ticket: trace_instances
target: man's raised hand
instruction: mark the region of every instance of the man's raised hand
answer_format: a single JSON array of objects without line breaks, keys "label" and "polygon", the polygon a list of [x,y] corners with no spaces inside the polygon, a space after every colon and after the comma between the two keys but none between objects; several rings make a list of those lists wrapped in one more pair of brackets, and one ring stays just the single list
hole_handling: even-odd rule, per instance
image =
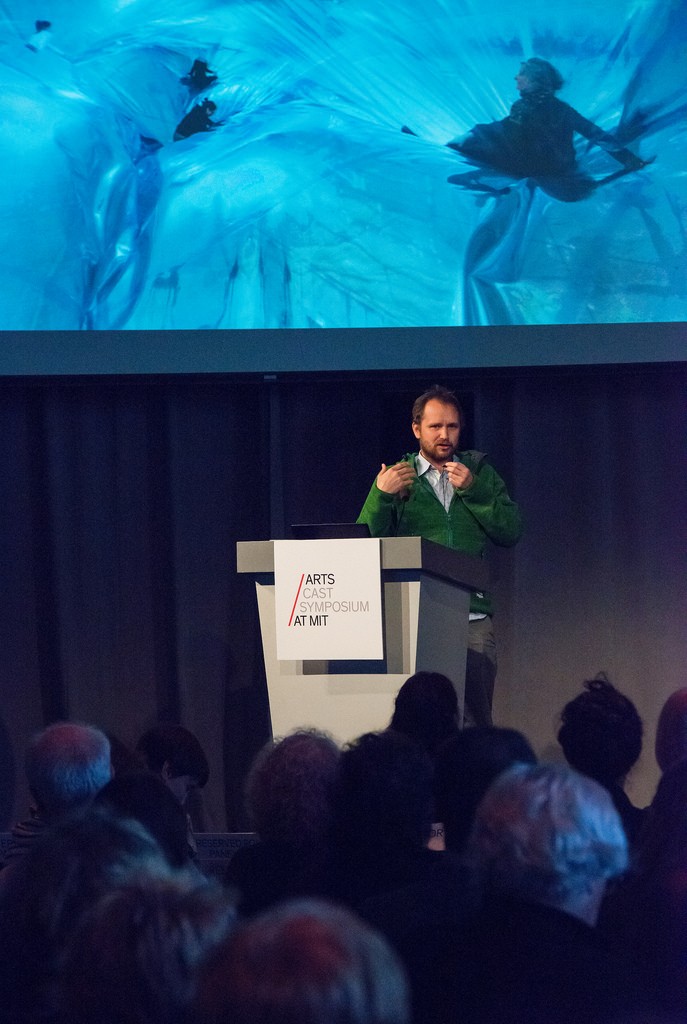
[{"label": "man's raised hand", "polygon": [[473,482],[473,476],[470,470],[462,463],[458,461],[451,461],[446,464],[445,468],[449,481],[454,488],[465,490],[469,488]]},{"label": "man's raised hand", "polygon": [[402,461],[390,466],[382,463],[381,469],[376,479],[377,488],[385,493],[406,496],[416,477],[415,469],[407,462]]}]

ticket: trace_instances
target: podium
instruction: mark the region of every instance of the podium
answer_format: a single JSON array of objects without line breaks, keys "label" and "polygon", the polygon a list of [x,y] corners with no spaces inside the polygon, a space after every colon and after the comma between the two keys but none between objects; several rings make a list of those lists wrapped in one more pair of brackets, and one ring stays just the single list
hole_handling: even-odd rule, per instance
[{"label": "podium", "polygon": [[458,695],[459,713],[462,718],[470,592],[487,588],[488,569],[482,560],[418,537],[380,538],[384,655],[383,661],[286,661],[277,659],[274,578],[274,541],[237,542],[237,572],[253,574],[255,581],[273,736],[282,736],[297,728],[312,727],[329,731],[341,744],[366,732],[386,728],[392,715],[395,696],[403,682],[418,670],[442,672],[454,682]]}]

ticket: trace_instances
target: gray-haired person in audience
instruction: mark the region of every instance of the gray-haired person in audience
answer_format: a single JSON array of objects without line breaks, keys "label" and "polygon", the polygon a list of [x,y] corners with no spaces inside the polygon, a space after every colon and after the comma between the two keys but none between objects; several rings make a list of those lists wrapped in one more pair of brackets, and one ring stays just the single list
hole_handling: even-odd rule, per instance
[{"label": "gray-haired person in audience", "polygon": [[5,857],[5,865],[11,865],[29,849],[36,837],[67,814],[85,807],[111,778],[110,744],[106,735],[95,727],[80,723],[63,721],[54,723],[32,737],[27,748],[25,759],[25,771],[32,802],[29,817],[13,827],[12,840]]},{"label": "gray-haired person in audience", "polygon": [[501,774],[488,790],[477,811],[468,849],[481,877],[485,904],[474,930],[470,952],[474,972],[465,1011],[465,1020],[506,1024],[566,1024],[615,1020],[634,1005],[629,975],[622,956],[612,951],[595,927],[607,882],[624,872],[628,863],[628,846],[621,820],[606,789],[564,765],[516,765]]}]

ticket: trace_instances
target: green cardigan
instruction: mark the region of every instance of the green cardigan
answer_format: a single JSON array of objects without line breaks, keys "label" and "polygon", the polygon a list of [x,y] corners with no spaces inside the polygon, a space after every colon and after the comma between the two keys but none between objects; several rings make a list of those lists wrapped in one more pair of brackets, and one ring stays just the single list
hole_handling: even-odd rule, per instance
[{"label": "green cardigan", "polygon": [[[468,489],[456,489],[447,513],[427,479],[418,476],[412,484],[409,496],[404,498],[381,491],[374,481],[357,521],[367,524],[373,536],[419,536],[458,550],[482,557],[488,539],[500,546],[510,547],[516,543],[522,532],[521,514],[517,505],[508,495],[504,482],[487,462],[484,453],[464,450],[456,457],[469,468],[475,479]],[[492,608],[490,596],[473,592],[470,611],[491,614]],[[417,453],[409,453],[402,459],[415,467]]]}]

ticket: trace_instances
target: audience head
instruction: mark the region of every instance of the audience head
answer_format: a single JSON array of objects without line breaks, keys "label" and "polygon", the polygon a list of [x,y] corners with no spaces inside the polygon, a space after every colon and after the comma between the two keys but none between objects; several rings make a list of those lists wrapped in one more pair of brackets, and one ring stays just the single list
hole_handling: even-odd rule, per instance
[{"label": "audience head", "polygon": [[628,862],[627,840],[618,814],[607,791],[599,784],[563,765],[530,765],[518,764],[503,772],[490,787],[478,808],[469,845],[487,892],[519,898],[556,907],[594,924],[606,882],[626,870]]},{"label": "audience head", "polygon": [[284,738],[269,742],[259,753],[249,772],[245,788],[247,809],[252,826],[263,841],[270,840],[293,846],[302,846],[323,839],[330,826],[332,798],[338,770],[340,750],[330,735],[314,730],[297,730]]},{"label": "audience head", "polygon": [[25,765],[27,781],[39,813],[46,821],[53,822],[66,813],[86,805],[109,780],[111,776],[110,745],[106,735],[92,726],[69,722],[56,722],[33,737],[27,749]]},{"label": "audience head", "polygon": [[455,688],[450,679],[440,673],[427,671],[420,671],[411,676],[401,687],[396,697],[394,711],[390,724],[390,728],[409,736],[419,742],[430,756],[434,755],[440,744],[458,731],[458,701]]},{"label": "audience head", "polygon": [[141,754],[147,767],[156,774],[159,774],[183,806],[191,789],[205,787],[209,777],[209,767],[207,758],[196,736],[183,726],[172,724],[160,724],[147,731],[139,740],[136,746],[136,751]]},{"label": "audience head", "polygon": [[211,960],[201,978],[199,1001],[192,1019],[198,1024],[406,1024],[409,1020],[408,997],[403,972],[395,955],[381,937],[346,910],[323,902],[308,900],[282,905],[238,929]]},{"label": "audience head", "polygon": [[132,882],[108,892],[82,918],[69,946],[63,974],[61,1008],[65,1021],[74,1024],[179,1024],[194,995],[198,971],[210,951],[226,938],[235,922],[234,906],[220,888],[192,880],[189,876],[178,874],[174,877]]},{"label": "audience head", "polygon": [[585,691],[564,706],[561,717],[562,724],[558,734],[558,739],[568,763],[574,768],[607,786],[622,782],[640,755],[642,744],[642,722],[632,701],[617,690],[601,673],[597,678],[584,682]]},{"label": "audience head", "polygon": [[658,721],[655,744],[655,757],[661,771],[665,772],[680,762],[687,758],[687,687],[676,690],[670,695],[663,706]]},{"label": "audience head", "polygon": [[136,876],[168,878],[172,871],[153,838],[137,822],[120,819],[102,808],[91,807],[88,811],[73,818],[66,818],[37,838],[4,883],[0,908],[0,1004],[13,1020],[41,1020],[46,1001],[50,1005],[58,969],[68,940],[81,917],[104,893]]},{"label": "audience head", "polygon": [[677,873],[686,880],[687,854],[687,759],[683,759],[665,771],[661,777],[653,800],[649,808],[639,852],[639,867],[641,872],[654,874],[658,877],[665,877],[666,873]]},{"label": "audience head", "polygon": [[339,776],[334,799],[334,840],[336,845],[350,851],[355,846],[361,851],[375,851],[423,846],[429,838],[433,816],[432,766],[429,757],[417,743],[401,733],[388,730],[384,732],[364,734],[345,748],[341,755]]},{"label": "audience head", "polygon": [[158,845],[149,833],[137,822],[120,818],[104,807],[94,805],[84,813],[65,818],[36,839],[13,871],[3,892],[3,910],[7,907],[8,893],[15,893],[26,909],[27,920],[35,919],[35,926],[58,939],[70,928],[82,909],[92,903],[102,892],[136,874],[169,876],[171,870]]},{"label": "audience head", "polygon": [[105,806],[121,817],[132,819],[140,823],[158,843],[172,867],[180,868],[188,865],[190,857],[187,820],[183,808],[163,780],[157,776],[147,772],[116,775],[98,794],[95,800],[96,805]]},{"label": "audience head", "polygon": [[463,848],[469,836],[478,805],[494,779],[513,764],[522,763],[535,764],[537,759],[529,743],[523,734],[513,729],[490,726],[466,728],[450,739],[439,749],[435,764],[436,816],[444,825],[446,847],[457,851]]}]

